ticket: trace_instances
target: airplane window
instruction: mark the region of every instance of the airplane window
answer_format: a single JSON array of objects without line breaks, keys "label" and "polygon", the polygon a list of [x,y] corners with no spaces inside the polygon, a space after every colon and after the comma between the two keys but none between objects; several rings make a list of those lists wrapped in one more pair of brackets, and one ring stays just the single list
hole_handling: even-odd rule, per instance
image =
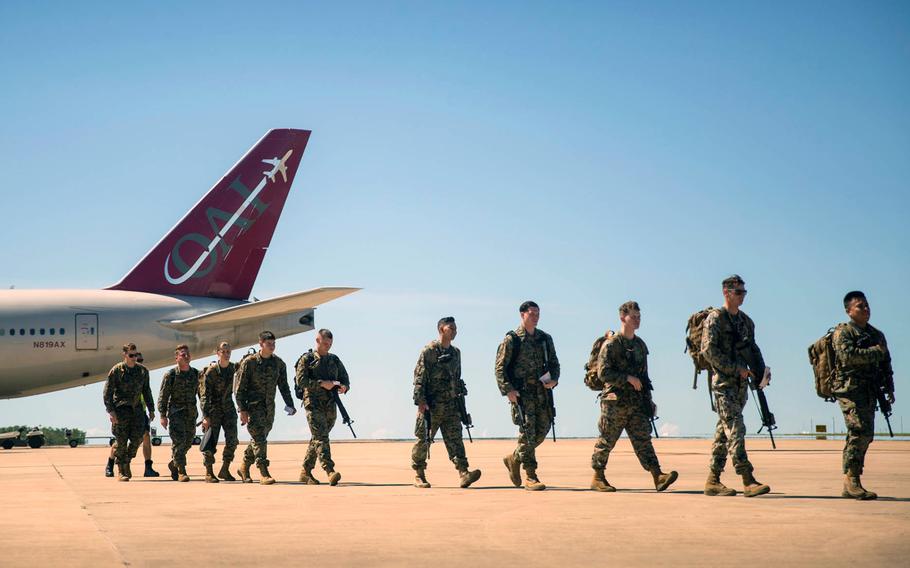
[{"label": "airplane window", "polygon": [[55,328],[50,328],[49,330],[49,334],[51,335],[55,335]]},{"label": "airplane window", "polygon": [[60,328],[59,330],[59,334],[62,335],[66,334],[65,333],[65,329],[64,328]]},{"label": "airplane window", "polygon": [[41,327],[39,331],[40,335],[44,335],[45,334],[45,330],[46,329],[42,328]]},{"label": "airplane window", "polygon": [[25,330],[24,328],[20,328],[19,331],[19,335],[25,335]]},{"label": "airplane window", "polygon": [[15,334],[15,329],[10,328],[12,329],[9,330],[9,334],[12,336],[16,335]]},{"label": "airplane window", "polygon": [[34,334],[35,336],[35,330],[36,329],[32,328],[29,330],[29,334],[33,336]]}]

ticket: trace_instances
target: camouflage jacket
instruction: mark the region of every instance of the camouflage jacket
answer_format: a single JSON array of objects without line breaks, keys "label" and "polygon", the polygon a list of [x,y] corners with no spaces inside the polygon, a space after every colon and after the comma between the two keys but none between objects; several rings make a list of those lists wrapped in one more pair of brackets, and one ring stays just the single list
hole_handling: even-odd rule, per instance
[{"label": "camouflage jacket", "polygon": [[739,387],[743,385],[736,369],[748,368],[743,352],[748,351],[758,367],[765,368],[761,352],[754,339],[755,324],[746,313],[740,310],[735,317],[722,307],[713,311],[705,318],[701,349],[703,355],[713,371],[713,388]]},{"label": "camouflage jacket", "polygon": [[278,356],[264,357],[259,353],[243,359],[237,372],[237,379],[235,383],[235,396],[238,410],[242,412],[247,411],[253,406],[264,404],[270,407],[274,407],[276,388],[280,391],[286,406],[294,407],[294,402],[289,388],[286,365]]},{"label": "camouflage jacket", "polygon": [[299,397],[317,402],[327,402],[333,399],[331,391],[323,388],[319,385],[319,381],[336,381],[349,388],[350,384],[349,376],[340,358],[331,353],[321,357],[315,350],[310,350],[301,356],[296,365],[295,385]]},{"label": "camouflage jacket", "polygon": [[428,402],[432,406],[449,402],[459,395],[467,395],[466,385],[461,377],[461,361],[460,350],[451,344],[447,349],[443,347],[439,340],[434,340],[425,346],[421,351],[414,372],[414,386],[413,399],[416,406]]},{"label": "camouflage jacket", "polygon": [[233,389],[233,379],[237,364],[230,362],[226,367],[222,368],[217,360],[203,369],[199,382],[199,396],[203,417],[221,416],[236,412],[232,397]]},{"label": "camouflage jacket", "polygon": [[552,337],[541,329],[537,329],[533,335],[528,335],[523,326],[519,326],[514,332],[518,336],[520,348],[517,359],[511,367],[511,376],[508,377],[510,365],[514,356],[513,349],[513,339],[511,334],[507,334],[498,348],[495,366],[495,374],[500,393],[505,395],[513,389],[520,391],[530,388],[543,388],[539,379],[548,369],[553,380],[558,381],[560,374],[560,367]]},{"label": "camouflage jacket", "polygon": [[131,368],[122,362],[114,366],[110,371],[103,390],[103,398],[105,407],[108,413],[114,412],[116,408],[126,407],[138,410],[144,400],[149,414],[154,413],[154,399],[150,387],[148,370],[142,365],[137,363]]},{"label": "camouflage jacket", "polygon": [[617,393],[622,400],[637,400],[641,394],[626,380],[629,375],[639,378],[643,384],[643,388],[648,388],[649,384],[647,361],[648,349],[644,341],[638,336],[628,339],[620,333],[615,333],[605,344],[599,354],[599,377],[606,384],[602,394]]},{"label": "camouflage jacket", "polygon": [[[870,389],[881,381],[886,392],[894,393],[894,385],[890,354],[884,334],[869,324],[864,329],[851,322],[836,326],[833,341],[836,363],[835,377],[831,387],[834,394],[844,394],[859,388]],[[871,349],[877,345],[881,345],[883,349]]]},{"label": "camouflage jacket", "polygon": [[169,418],[184,411],[191,411],[191,415],[195,417],[197,413],[196,400],[199,388],[199,371],[192,367],[182,373],[177,367],[173,367],[164,374],[159,394],[158,405],[159,414]]}]

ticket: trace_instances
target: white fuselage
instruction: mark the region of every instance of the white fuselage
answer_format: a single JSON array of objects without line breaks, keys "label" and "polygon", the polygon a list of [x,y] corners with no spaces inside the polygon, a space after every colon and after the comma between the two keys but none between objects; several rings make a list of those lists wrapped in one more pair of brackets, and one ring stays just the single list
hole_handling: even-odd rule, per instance
[{"label": "white fuselage", "polygon": [[167,326],[171,322],[247,303],[242,301],[199,297],[173,296],[113,290],[2,290],[0,294],[0,398],[12,398],[54,391],[104,380],[112,366],[122,360],[122,344],[135,343],[143,355],[147,368],[154,369],[173,364],[175,345],[186,343],[194,354],[210,354],[221,340],[236,346],[256,344],[260,331],[268,329],[279,338],[313,329],[313,309],[289,315],[245,321],[234,325],[227,324],[222,328],[190,332]]}]

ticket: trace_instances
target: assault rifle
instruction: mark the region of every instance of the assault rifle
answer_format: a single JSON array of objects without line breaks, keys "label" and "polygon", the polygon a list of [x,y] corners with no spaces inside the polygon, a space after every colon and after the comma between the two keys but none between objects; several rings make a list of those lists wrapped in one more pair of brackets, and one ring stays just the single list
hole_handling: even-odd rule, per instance
[{"label": "assault rifle", "polygon": [[892,405],[887,396],[893,392],[893,387],[894,383],[890,363],[890,355],[887,355],[887,361],[880,363],[880,370],[877,376],[874,388],[875,395],[878,403],[878,407],[884,418],[888,427],[890,437],[894,437],[893,431],[890,421],[890,417],[892,414]]},{"label": "assault rifle", "polygon": [[749,344],[738,349],[739,354],[745,361],[749,370],[752,374],[749,379],[749,387],[753,392],[760,417],[762,425],[756,433],[761,433],[762,429],[767,429],[772,444],[772,448],[776,450],[776,444],[773,435],[773,430],[777,429],[775,418],[770,409],[764,392],[760,385],[765,372],[765,366],[758,359],[755,355]]},{"label": "assault rifle", "polygon": [[466,403],[464,395],[458,395],[456,398],[456,403],[462,424],[463,424],[467,432],[469,438],[469,442],[473,442],[470,430],[474,427],[471,417],[466,408]]},{"label": "assault rifle", "polygon": [[552,389],[545,389],[547,397],[547,401],[549,406],[551,418],[551,426],[552,438],[555,444],[556,440],[555,424],[556,410],[554,397]]},{"label": "assault rifle", "polygon": [[653,389],[653,385],[649,377],[646,375],[641,378],[642,386],[642,409],[648,418],[655,437],[659,439],[659,434],[656,426],[656,422],[659,418],[655,411],[656,407],[653,401],[653,397],[652,393]]},{"label": "assault rifle", "polygon": [[335,403],[342,417],[343,423],[348,426],[355,440],[357,437],[352,427],[353,421],[350,417],[345,407],[342,402],[338,393],[338,388],[337,386],[332,389],[332,395]]}]

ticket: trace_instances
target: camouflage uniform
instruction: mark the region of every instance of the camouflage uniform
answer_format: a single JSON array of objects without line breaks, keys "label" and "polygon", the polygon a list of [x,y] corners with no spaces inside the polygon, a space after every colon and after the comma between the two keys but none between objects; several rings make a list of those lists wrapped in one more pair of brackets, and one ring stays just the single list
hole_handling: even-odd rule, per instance
[{"label": "camouflage uniform", "polygon": [[[209,428],[213,429],[212,434],[216,444],[219,435],[220,429],[224,429],[225,443],[222,458],[225,463],[233,461],[238,442],[237,415],[232,396],[234,374],[236,370],[236,364],[230,363],[223,369],[217,360],[203,370],[199,385],[200,404],[202,409],[202,416],[209,419]],[[218,450],[209,450],[204,452],[204,465],[211,465],[215,463],[214,453]]]},{"label": "camouflage uniform", "polygon": [[259,466],[268,466],[267,451],[267,437],[273,425],[275,413],[275,402],[276,386],[280,391],[286,406],[294,407],[288,383],[286,365],[278,356],[264,357],[258,353],[242,360],[238,369],[235,387],[235,395],[238,411],[249,413],[249,421],[247,425],[251,440],[244,453],[244,463],[249,464],[255,463]]},{"label": "camouflage uniform", "polygon": [[324,389],[319,385],[319,381],[336,381],[349,388],[350,381],[344,365],[336,355],[329,353],[323,357],[311,349],[297,361],[295,383],[298,396],[302,396],[303,404],[311,434],[311,437],[303,464],[303,470],[310,471],[315,465],[318,458],[326,472],[334,472],[334,462],[331,457],[329,434],[337,419],[337,411],[333,391]]},{"label": "camouflage uniform", "polygon": [[[523,326],[519,326],[514,332],[518,336],[520,347],[517,360],[511,363],[514,356],[512,335],[508,333],[498,348],[495,366],[495,375],[500,392],[505,395],[512,390],[517,390],[520,395],[519,401],[525,416],[526,424],[520,424],[517,405],[512,402],[512,419],[514,424],[518,425],[520,430],[517,447],[513,454],[514,458],[522,464],[527,473],[537,469],[535,450],[546,438],[550,428],[552,418],[546,391],[539,379],[548,369],[552,380],[557,381],[560,375],[560,367],[551,336],[538,328],[533,335],[528,335]],[[508,375],[512,364],[511,377]]]},{"label": "camouflage uniform", "polygon": [[[874,437],[874,419],[877,401],[874,390],[882,380],[885,393],[894,393],[893,372],[884,334],[869,324],[863,329],[851,322],[837,326],[833,338],[836,362],[835,376],[832,385],[832,390],[844,415],[848,433],[843,454],[843,473],[859,477],[863,472],[865,454]],[[884,350],[871,348],[880,344]]]},{"label": "camouflage uniform", "polygon": [[624,429],[628,432],[630,441],[642,467],[648,472],[661,469],[651,441],[650,407],[652,398],[642,391],[636,391],[626,379],[629,374],[642,380],[642,389],[649,389],[647,362],[648,350],[644,341],[638,336],[628,339],[620,334],[615,334],[603,346],[598,357],[599,378],[606,384],[601,395],[601,414],[599,422],[600,437],[596,443],[592,461],[592,469],[603,470],[607,464],[610,453]]},{"label": "camouflage uniform", "polygon": [[154,412],[153,396],[150,387],[148,370],[142,365],[137,363],[131,368],[121,361],[111,369],[104,387],[103,396],[104,404],[108,413],[114,413],[117,418],[117,424],[112,424],[112,433],[116,441],[115,458],[119,466],[127,465],[136,455],[144,435],[148,418],[143,409],[143,401],[149,414]]},{"label": "camouflage uniform", "polygon": [[191,445],[196,432],[197,409],[196,400],[199,388],[199,371],[191,367],[184,371],[180,371],[176,366],[167,371],[163,378],[158,401],[158,410],[160,415],[168,419],[168,429],[172,444],[172,461],[177,467],[186,465],[186,455]]},{"label": "camouflage uniform", "polygon": [[[430,408],[431,439],[435,438],[437,431],[441,429],[443,438],[449,458],[459,471],[467,470],[468,464],[463,439],[461,418],[458,410],[456,396],[467,396],[466,386],[461,377],[461,362],[460,351],[456,346],[443,347],[439,340],[434,340],[425,346],[420,353],[414,373],[414,389],[413,398],[415,405],[428,404]],[[416,421],[415,434],[417,441],[412,449],[412,469],[423,470],[427,465],[428,443],[426,435],[424,414],[420,413]]]},{"label": "camouflage uniform", "polygon": [[711,312],[705,319],[701,347],[702,354],[710,366],[711,386],[717,411],[717,427],[714,433],[714,444],[711,450],[711,471],[718,474],[723,471],[729,454],[737,473],[741,475],[752,472],[753,468],[746,451],[746,426],[743,420],[743,409],[748,399],[749,379],[742,379],[736,369],[748,368],[744,358],[736,352],[738,346],[747,345],[759,367],[764,368],[764,360],[758,347],[755,343],[755,325],[742,309],[735,316],[722,307]]}]

